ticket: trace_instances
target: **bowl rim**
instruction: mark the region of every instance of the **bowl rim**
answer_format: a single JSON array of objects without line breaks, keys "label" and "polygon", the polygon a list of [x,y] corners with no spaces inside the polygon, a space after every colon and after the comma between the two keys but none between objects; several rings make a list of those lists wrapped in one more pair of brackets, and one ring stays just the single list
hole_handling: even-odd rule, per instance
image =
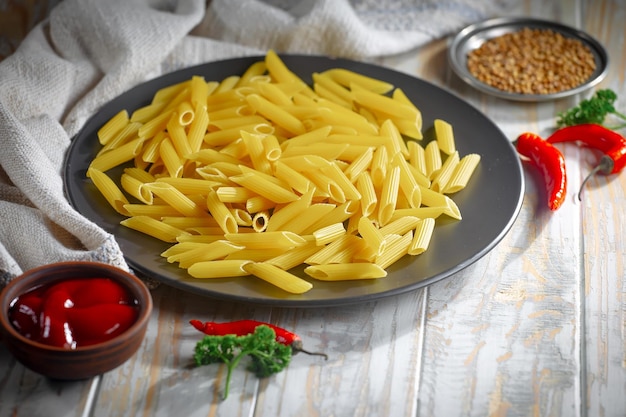
[{"label": "bowl rim", "polygon": [[[153,302],[151,294],[146,284],[133,274],[118,267],[97,261],[60,261],[31,268],[11,280],[0,292],[0,326],[4,332],[20,342],[41,349],[62,354],[75,355],[81,353],[90,353],[119,345],[143,328],[149,320],[153,309]],[[53,267],[65,267],[75,269],[88,267],[101,270],[106,274],[105,278],[110,278],[118,280],[121,275],[125,281],[121,283],[139,300],[139,314],[135,322],[125,331],[119,335],[110,339],[90,345],[81,346],[71,349],[41,343],[23,336],[11,323],[8,316],[9,308],[14,300],[20,295],[36,287],[31,285],[25,290],[11,296],[11,291],[16,291],[15,287],[25,281],[36,281],[46,276],[45,271]],[[59,277],[47,283],[60,281],[65,278]],[[77,279],[86,279],[92,278],[96,276],[88,276]]]}]

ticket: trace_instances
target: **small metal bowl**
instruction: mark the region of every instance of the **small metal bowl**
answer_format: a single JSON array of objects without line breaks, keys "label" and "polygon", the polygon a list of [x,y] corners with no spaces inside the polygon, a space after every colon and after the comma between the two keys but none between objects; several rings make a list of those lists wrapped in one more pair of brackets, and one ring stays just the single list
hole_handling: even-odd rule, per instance
[{"label": "small metal bowl", "polygon": [[[605,77],[608,71],[608,55],[604,47],[596,40],[585,32],[576,29],[562,24],[544,20],[527,18],[495,18],[467,26],[454,37],[448,48],[448,58],[453,71],[464,81],[473,87],[485,93],[502,98],[516,101],[535,102],[548,101],[568,97],[586,91],[601,82]],[[549,29],[566,37],[578,40],[589,48],[595,59],[596,69],[586,82],[574,88],[550,94],[525,94],[513,93],[498,89],[482,82],[472,75],[467,66],[467,57],[470,52],[478,48],[487,40],[518,31],[524,28],[537,29]]]},{"label": "small metal bowl", "polygon": [[[2,291],[0,298],[0,329],[2,333],[2,340],[16,359],[29,369],[53,379],[68,380],[77,380],[89,378],[109,371],[121,365],[136,353],[144,339],[153,305],[151,296],[148,289],[143,282],[133,275],[118,268],[105,264],[93,262],[62,262],[42,266],[28,271],[12,280]],[[69,349],[39,343],[24,336],[16,330],[9,320],[9,311],[12,301],[26,292],[36,287],[69,279],[86,279],[95,277],[109,278],[121,284],[137,300],[139,309],[137,318],[130,328],[116,337],[100,343]]]}]

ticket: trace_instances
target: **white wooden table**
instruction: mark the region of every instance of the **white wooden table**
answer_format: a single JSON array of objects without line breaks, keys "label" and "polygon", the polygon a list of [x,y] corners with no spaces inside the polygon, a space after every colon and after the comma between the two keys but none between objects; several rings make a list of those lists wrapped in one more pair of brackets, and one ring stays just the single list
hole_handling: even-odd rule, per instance
[{"label": "white wooden table", "polygon": [[[591,153],[570,146],[562,147],[568,161],[569,193],[562,209],[550,213],[542,205],[540,177],[526,170],[526,191],[523,209],[512,229],[495,249],[468,268],[450,278],[420,290],[367,303],[322,309],[294,309],[263,307],[212,300],[164,286],[153,292],[155,308],[146,339],[140,351],[120,368],[88,381],[63,383],[47,380],[19,365],[4,348],[0,346],[0,417],[11,416],[256,416],[394,416],[626,416],[626,240],[626,175],[596,178],[588,184],[581,203],[574,197],[581,181],[597,160]],[[286,371],[262,381],[242,369],[234,373],[229,399],[219,401],[226,370],[218,366],[194,368],[190,359],[199,334],[187,324],[190,318],[222,321],[245,318],[269,321],[300,333],[309,349],[327,351],[329,360],[298,354]],[[556,113],[574,105],[581,97],[539,104],[509,102],[477,92],[454,76],[446,63],[447,38],[401,56],[382,59],[378,63],[421,77],[458,94],[493,119],[511,141],[525,129],[541,133],[552,127]],[[615,89],[622,109],[626,108],[625,2],[620,0],[562,1],[525,0],[509,13],[551,19],[584,29],[603,43],[611,55],[609,74],[600,87]]]}]

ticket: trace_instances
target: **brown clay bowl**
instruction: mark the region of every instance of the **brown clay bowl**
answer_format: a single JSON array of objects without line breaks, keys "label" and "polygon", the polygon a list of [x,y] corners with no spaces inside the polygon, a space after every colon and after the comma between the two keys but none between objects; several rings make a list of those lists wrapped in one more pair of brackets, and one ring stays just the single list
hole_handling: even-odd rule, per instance
[{"label": "brown clay bowl", "polygon": [[[144,339],[153,305],[151,296],[145,284],[132,274],[107,264],[92,262],[62,262],[43,266],[30,270],[12,280],[0,293],[0,329],[2,333],[2,340],[15,358],[25,366],[36,372],[53,379],[72,380],[86,379],[109,371],[121,365],[136,353]],[[52,346],[34,341],[20,334],[9,321],[9,309],[13,300],[29,290],[38,286],[55,283],[68,279],[104,277],[112,279],[123,285],[138,302],[139,311],[136,321],[125,331],[112,339],[92,345],[80,346],[73,349]]]}]

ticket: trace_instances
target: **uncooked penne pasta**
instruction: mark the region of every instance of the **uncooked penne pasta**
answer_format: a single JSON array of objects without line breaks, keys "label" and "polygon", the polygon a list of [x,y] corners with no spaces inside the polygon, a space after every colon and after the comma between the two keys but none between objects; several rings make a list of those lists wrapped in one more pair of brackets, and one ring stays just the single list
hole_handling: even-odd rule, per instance
[{"label": "uncooked penne pasta", "polygon": [[92,180],[98,191],[102,194],[113,209],[123,215],[129,215],[129,213],[125,207],[129,202],[126,197],[112,179],[107,175],[101,171],[94,168],[90,167],[87,174]]},{"label": "uncooked penne pasta", "polygon": [[447,156],[440,169],[434,177],[431,184],[431,189],[438,192],[443,192],[447,187],[449,182],[459,163],[459,155],[457,150]]},{"label": "uncooked penne pasta", "polygon": [[215,260],[211,261],[203,261],[194,263],[188,268],[188,272],[192,277],[202,279],[236,277],[246,276],[250,274],[245,268],[246,265],[253,262],[249,260]]},{"label": "uncooked penne pasta", "polygon": [[[413,238],[413,232],[410,231],[401,236],[397,236],[397,238],[388,240],[388,243],[385,247],[384,251],[376,257],[374,263],[385,269],[408,253],[409,248]],[[395,235],[388,235],[388,238],[392,236]]]},{"label": "uncooked penne pasta", "polygon": [[447,194],[455,193],[466,187],[469,180],[474,172],[480,161],[480,155],[476,154],[469,154],[461,158],[447,185],[443,191]]},{"label": "uncooked penne pasta", "polygon": [[358,262],[353,263],[328,264],[320,265],[314,265],[306,267],[304,271],[306,274],[316,279],[326,281],[340,281],[349,280],[372,279],[382,278],[387,276],[386,270],[377,264]]},{"label": "uncooked penne pasta", "polygon": [[376,208],[378,200],[374,186],[369,172],[362,172],[357,179],[357,188],[361,196],[361,201],[360,205],[362,214],[364,217],[368,217],[372,215]]},{"label": "uncooked penne pasta", "polygon": [[128,125],[130,121],[129,116],[127,110],[122,110],[119,112],[105,123],[97,132],[97,136],[100,144],[105,145],[126,126]]},{"label": "uncooked penne pasta", "polygon": [[420,219],[414,231],[414,235],[411,243],[408,249],[408,254],[413,256],[421,254],[427,250],[432,237],[435,225],[435,219],[431,218]]},{"label": "uncooked penne pasta", "polygon": [[134,217],[129,217],[121,221],[120,224],[132,229],[136,230],[162,241],[172,243],[177,242],[177,237],[182,235],[189,234],[189,233],[161,222],[158,220],[148,216],[132,216]]},{"label": "uncooked penne pasta", "polygon": [[301,294],[313,288],[311,282],[290,272],[295,267],[306,265],[304,274],[316,280],[339,281],[385,277],[387,268],[403,256],[415,256],[425,252],[436,230],[435,219],[442,215],[461,221],[461,211],[450,195],[466,187],[480,161],[479,154],[459,155],[450,123],[438,118],[434,122],[435,138],[426,144],[415,142],[422,139],[422,112],[400,89],[387,82],[338,67],[312,74],[312,86],[290,70],[274,51],[268,51],[265,58],[250,65],[243,74],[233,74],[220,80],[206,80],[202,74],[156,91],[150,103],[134,110],[129,117],[127,109],[115,114],[97,133],[101,145],[86,174],[117,213],[127,218],[120,224],[172,245],[160,254],[168,262],[176,263],[193,278],[208,279],[253,275],[288,293]]},{"label": "uncooked penne pasta", "polygon": [[102,172],[105,172],[126,162],[131,161],[138,155],[141,150],[144,139],[137,138],[121,146],[98,155],[91,161],[90,166],[91,167]]},{"label": "uncooked penne pasta", "polygon": [[251,274],[269,283],[290,293],[299,294],[309,291],[312,287],[311,283],[272,264],[268,263],[251,263],[244,265],[244,269]]},{"label": "uncooked penne pasta", "polygon": [[446,154],[449,155],[455,152],[456,148],[452,125],[445,121],[440,119],[434,119],[434,125],[436,140],[441,151]]}]

